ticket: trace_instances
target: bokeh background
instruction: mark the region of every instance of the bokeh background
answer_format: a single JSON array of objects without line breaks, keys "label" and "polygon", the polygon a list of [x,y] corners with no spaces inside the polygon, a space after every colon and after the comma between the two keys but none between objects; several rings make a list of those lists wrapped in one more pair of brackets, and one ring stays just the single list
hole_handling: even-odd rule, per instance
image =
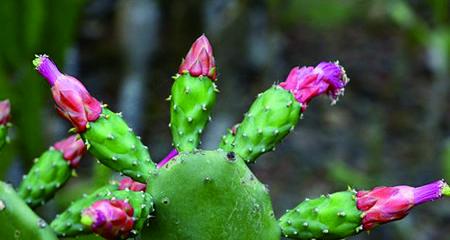
[{"label": "bokeh background", "polygon": [[[263,156],[251,167],[259,178],[270,186],[276,215],[280,216],[285,209],[294,207],[304,198],[345,189],[349,186],[364,190],[378,185],[423,184],[441,178],[450,179],[450,62],[450,8],[448,0],[313,0],[204,0],[59,0],[0,0],[0,99],[11,98],[14,127],[11,134],[11,144],[0,154],[0,178],[17,185],[36,157],[55,141],[66,136],[70,126],[56,114],[47,84],[34,70],[31,62],[35,54],[47,53],[68,73],[82,80],[94,96],[110,105],[113,110],[123,112],[125,118],[149,147],[154,160],[162,159],[171,149],[171,138],[168,126],[169,110],[167,101],[173,76],[191,44],[200,34],[205,33],[212,43],[217,61],[220,93],[213,115],[213,119],[203,137],[203,148],[214,149],[227,128],[240,121],[257,94],[285,78],[292,67],[298,65],[315,65],[321,61],[339,61],[346,69],[351,81],[343,98],[332,108],[325,97],[313,101],[294,132],[273,152]],[[351,239],[450,239],[450,205],[448,200],[419,207],[405,220],[378,228],[369,234],[362,234]],[[86,156],[77,175],[56,195],[56,199],[37,210],[44,218],[51,219],[74,199],[118,176]]]}]

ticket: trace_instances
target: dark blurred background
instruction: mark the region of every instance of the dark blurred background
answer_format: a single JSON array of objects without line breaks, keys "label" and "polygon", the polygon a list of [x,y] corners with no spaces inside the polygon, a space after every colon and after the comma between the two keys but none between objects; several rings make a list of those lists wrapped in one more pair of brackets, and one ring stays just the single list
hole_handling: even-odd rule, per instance
[{"label": "dark blurred background", "polygon": [[[294,132],[274,152],[264,155],[251,167],[260,180],[270,186],[276,215],[280,216],[285,209],[294,207],[304,198],[345,189],[349,186],[366,190],[377,185],[424,184],[440,178],[450,179],[450,84],[449,75],[450,37],[449,0],[376,0],[269,0],[265,1],[235,0],[176,1],[172,0],[0,0],[0,98],[11,98],[13,117],[12,142],[0,155],[0,178],[17,185],[36,157],[55,141],[67,136],[68,124],[57,116],[47,84],[34,70],[31,62],[35,54],[47,53],[68,73],[83,81],[94,96],[110,105],[113,110],[122,112],[129,123],[148,145],[155,161],[163,158],[171,149],[171,138],[168,126],[169,110],[168,97],[173,76],[193,41],[204,32],[213,45],[218,68],[220,92],[211,123],[203,137],[203,148],[214,149],[227,128],[240,121],[256,95],[275,83],[283,81],[292,67],[298,65],[315,65],[322,61],[339,61],[346,69],[351,81],[343,98],[332,108],[325,97],[313,101]],[[362,234],[351,239],[450,239],[450,205],[448,200],[419,207],[405,220],[375,229],[370,235]],[[74,199],[117,176],[87,156],[77,174],[49,204],[39,209],[40,214],[50,220]]]}]

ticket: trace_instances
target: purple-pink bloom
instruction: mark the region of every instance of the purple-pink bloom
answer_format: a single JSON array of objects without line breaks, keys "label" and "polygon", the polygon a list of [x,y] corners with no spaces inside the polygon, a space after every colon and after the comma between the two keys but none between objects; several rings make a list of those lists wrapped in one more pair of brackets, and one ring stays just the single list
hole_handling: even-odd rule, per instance
[{"label": "purple-pink bloom", "polygon": [[83,141],[80,137],[79,135],[73,135],[56,143],[53,146],[55,149],[63,153],[63,155],[64,159],[68,161],[72,169],[73,168],[77,168],[79,164],[81,158],[84,154],[86,151],[86,147]]},{"label": "purple-pink bloom", "polygon": [[302,104],[302,111],[306,110],[308,103],[315,97],[325,93],[332,99],[333,103],[337,100],[339,96],[343,94],[345,85],[347,84],[349,80],[345,73],[344,68],[337,63],[329,62],[322,62],[315,67],[294,67],[290,72],[286,80],[280,83],[279,85],[293,94],[298,102]]},{"label": "purple-pink bloom", "polygon": [[84,225],[90,226],[93,232],[98,234],[106,239],[125,239],[129,236],[134,224],[134,217],[133,219],[134,210],[128,202],[121,200],[99,200],[86,209],[82,212],[81,221]]},{"label": "purple-pink bloom", "polygon": [[384,187],[377,187],[370,191],[359,191],[356,196],[357,198],[357,208],[363,212],[362,218],[362,222],[364,230],[370,230],[381,224],[401,219],[406,216],[413,207],[421,204],[439,199],[444,195],[448,195],[448,186],[442,179],[429,184],[416,188],[408,186]]},{"label": "purple-pink bloom", "polygon": [[207,37],[203,34],[194,42],[186,56],[183,60],[179,68],[179,74],[188,73],[193,76],[207,76],[212,80],[216,80],[216,72],[215,59],[214,59],[212,47],[207,38]]},{"label": "purple-pink bloom", "polygon": [[2,100],[4,101],[0,101],[0,125],[5,125],[9,122],[10,118],[10,104],[9,100]]},{"label": "purple-pink bloom", "polygon": [[176,149],[172,149],[166,157],[157,164],[157,168],[160,168],[167,164],[168,162],[179,154],[177,150]]},{"label": "purple-pink bloom", "polygon": [[85,132],[87,123],[98,119],[102,111],[101,103],[89,94],[89,93],[81,82],[75,78],[61,73],[53,62],[45,55],[39,55],[33,62],[38,72],[45,78],[46,78],[51,87],[53,97],[56,103],[58,112],[72,123],[78,132]]}]

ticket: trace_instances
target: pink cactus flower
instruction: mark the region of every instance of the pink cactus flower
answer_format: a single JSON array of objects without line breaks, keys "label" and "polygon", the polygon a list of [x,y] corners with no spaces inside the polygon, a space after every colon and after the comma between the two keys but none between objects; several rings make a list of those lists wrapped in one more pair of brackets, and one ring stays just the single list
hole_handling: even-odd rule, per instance
[{"label": "pink cactus flower", "polygon": [[38,72],[45,78],[46,78],[51,87],[53,97],[56,103],[58,112],[72,123],[78,132],[84,132],[86,129],[87,123],[98,119],[102,111],[101,103],[89,94],[89,93],[80,81],[71,76],[65,75],[60,72],[55,64],[45,55],[39,55],[33,62]]},{"label": "pink cactus flower", "polygon": [[183,60],[179,68],[179,73],[182,74],[187,72],[193,76],[207,76],[212,80],[216,80],[216,72],[215,59],[214,59],[212,47],[209,42],[206,36],[203,34],[195,41],[186,56]]},{"label": "pink cactus flower", "polygon": [[64,159],[68,161],[72,169],[73,168],[77,168],[79,164],[81,158],[84,154],[86,151],[86,147],[83,141],[79,136],[80,135],[73,135],[69,137],[54,144],[53,147],[57,150],[62,152],[63,154]]},{"label": "pink cactus flower", "polygon": [[167,164],[168,162],[179,154],[177,150],[176,149],[172,149],[166,157],[157,164],[157,168],[160,168]]},{"label": "pink cactus flower", "polygon": [[332,99],[332,103],[336,102],[339,96],[343,94],[345,85],[347,84],[349,80],[345,73],[345,69],[337,63],[329,62],[322,62],[315,67],[294,67],[290,72],[286,80],[280,83],[279,85],[293,94],[298,102],[302,104],[302,111],[306,110],[308,103],[315,97],[325,93]]},{"label": "pink cactus flower", "polygon": [[126,239],[129,235],[133,228],[134,224],[133,216],[134,210],[128,202],[121,200],[101,200],[96,202],[88,208],[82,212],[81,223],[85,225],[90,226],[93,232],[98,234],[106,239]]},{"label": "pink cactus flower", "polygon": [[146,184],[145,184],[138,182],[135,181],[129,177],[126,177],[122,179],[119,184],[119,190],[123,190],[128,189],[132,191],[140,192],[141,191],[146,191]]},{"label": "pink cactus flower", "polygon": [[362,222],[364,230],[370,230],[378,225],[392,221],[401,219],[406,216],[413,207],[421,204],[439,199],[444,195],[448,195],[448,186],[442,179],[429,184],[416,188],[408,186],[384,187],[377,187],[370,191],[361,191],[357,193],[357,208],[363,212],[362,218]]},{"label": "pink cactus flower", "polygon": [[10,104],[9,100],[2,100],[4,101],[0,101],[0,125],[5,125],[9,122],[10,118]]}]

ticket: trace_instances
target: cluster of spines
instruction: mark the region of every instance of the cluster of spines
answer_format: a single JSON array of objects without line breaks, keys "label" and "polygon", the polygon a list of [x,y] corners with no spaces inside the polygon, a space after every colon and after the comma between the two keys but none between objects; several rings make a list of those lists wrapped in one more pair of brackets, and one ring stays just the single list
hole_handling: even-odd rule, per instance
[{"label": "cluster of spines", "polygon": [[130,127],[123,120],[120,113],[113,113],[104,106],[102,113],[96,121],[88,123],[86,132],[80,133],[90,153],[105,165],[130,177],[140,182],[146,182],[148,177],[156,167],[152,161],[148,152],[148,148],[140,141],[140,137],[135,135]]}]

